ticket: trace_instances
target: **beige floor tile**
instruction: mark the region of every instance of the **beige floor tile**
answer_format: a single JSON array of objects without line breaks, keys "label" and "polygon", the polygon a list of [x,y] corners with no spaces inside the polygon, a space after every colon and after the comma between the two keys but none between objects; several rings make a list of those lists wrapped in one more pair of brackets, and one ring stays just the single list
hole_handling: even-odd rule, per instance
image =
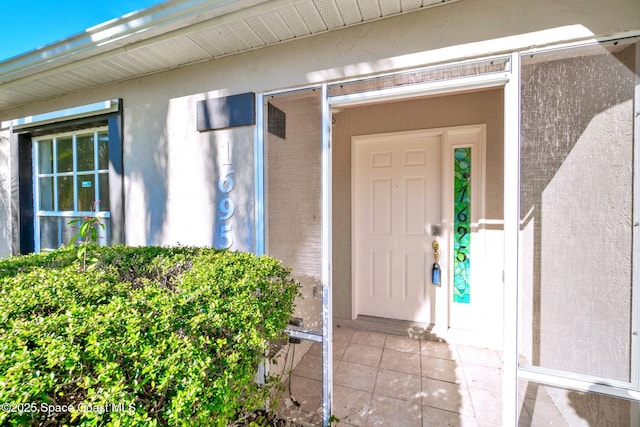
[{"label": "beige floor tile", "polygon": [[312,343],[309,349],[306,354],[309,355],[318,357],[322,357],[322,344],[317,342],[313,342],[315,343]]},{"label": "beige floor tile", "polygon": [[502,427],[502,424],[500,423],[496,423],[479,420],[476,419],[476,423],[477,427]]},{"label": "beige floor tile", "polygon": [[416,401],[420,404],[421,398],[421,379],[419,376],[401,372],[383,369],[379,369],[375,386],[374,394],[390,397],[397,399],[411,401]]},{"label": "beige floor tile", "polygon": [[458,384],[427,378],[422,378],[422,404],[428,406],[434,407],[468,416],[474,416],[472,402],[466,389]]},{"label": "beige floor tile", "polygon": [[530,383],[524,380],[518,380],[518,401],[522,403],[525,398],[529,398],[531,399],[536,397],[538,386],[534,383]]},{"label": "beige floor tile", "polygon": [[557,408],[553,401],[542,386],[538,388],[538,390],[535,399],[525,399],[524,405],[531,419],[531,425],[543,425],[566,426],[568,425]]},{"label": "beige floor tile", "polygon": [[345,351],[348,344],[348,342],[344,341],[333,341],[333,359],[336,360],[340,360],[343,356]]},{"label": "beige floor tile", "polygon": [[531,425],[531,413],[529,413],[529,410],[525,407],[525,403],[521,400],[519,400],[518,403],[518,427],[530,427]]},{"label": "beige floor tile", "polygon": [[385,348],[383,352],[380,367],[386,369],[409,373],[416,375],[420,375],[420,354],[416,353],[410,353],[391,350]]},{"label": "beige floor tile", "polygon": [[459,363],[453,360],[444,359],[433,357],[422,356],[422,376],[443,381],[460,384],[464,381],[464,377],[463,370]]},{"label": "beige floor tile", "polygon": [[474,417],[468,416],[453,412],[447,411],[441,409],[428,406],[423,406],[422,413],[422,427],[478,427]]},{"label": "beige floor tile", "polygon": [[470,389],[469,392],[474,410],[475,417],[478,423],[485,423],[489,425],[500,425],[502,418],[502,413],[501,396],[500,392],[494,392],[478,389]]},{"label": "beige floor tile", "polygon": [[418,427],[422,425],[422,413],[420,404],[416,402],[412,402],[390,398],[390,397],[373,395],[366,426],[403,427]]},{"label": "beige floor tile", "polygon": [[380,363],[382,352],[382,347],[374,347],[360,344],[350,343],[347,347],[343,356],[342,360],[349,362],[358,363],[370,366],[378,367]]},{"label": "beige floor tile", "polygon": [[320,381],[322,380],[322,359],[323,358],[306,354],[300,361],[296,367],[295,366],[294,375],[302,376],[303,377]]},{"label": "beige floor tile", "polygon": [[339,419],[341,423],[356,426],[365,426],[372,398],[372,393],[336,385],[334,388],[333,401],[334,399],[333,415]]},{"label": "beige floor tile", "polygon": [[384,347],[387,335],[383,333],[371,331],[363,330],[356,330],[353,335],[350,342],[357,344],[361,344],[369,346],[380,347]]},{"label": "beige floor tile", "polygon": [[401,352],[416,353],[420,353],[420,340],[415,339],[403,336],[387,335],[385,343],[385,349],[388,349]]},{"label": "beige floor tile", "polygon": [[[348,341],[339,341],[333,340],[333,360],[340,360],[348,344]],[[321,343],[314,342],[307,353],[309,355],[318,357],[322,357],[322,353],[323,351]]]},{"label": "beige floor tile", "polygon": [[278,412],[278,416],[293,422],[298,424],[296,425],[321,425],[321,423],[313,423],[317,418],[318,414],[315,412],[308,412],[298,407],[292,405],[292,406],[282,408]]},{"label": "beige floor tile", "polygon": [[351,339],[355,331],[354,329],[346,327],[334,326],[333,329],[333,340],[336,341],[342,341],[349,342]]},{"label": "beige floor tile", "polygon": [[531,427],[532,425],[532,420],[530,415],[523,407],[518,417],[518,427]]},{"label": "beige floor tile", "polygon": [[457,346],[455,345],[442,342],[438,342],[426,340],[421,340],[421,354],[426,356],[444,359],[453,360],[458,360]]},{"label": "beige floor tile", "polygon": [[469,363],[491,367],[502,368],[502,362],[496,350],[479,348],[477,347],[457,345],[460,359],[464,364]]},{"label": "beige floor tile", "polygon": [[463,363],[463,368],[466,384],[471,389],[480,389],[501,394],[502,386],[502,369],[469,363]]},{"label": "beige floor tile", "polygon": [[[332,413],[342,421],[335,425],[347,427],[378,426],[434,426],[499,427],[501,420],[502,361],[500,352],[488,349],[423,340],[335,326],[334,330],[333,353],[334,384]],[[279,413],[304,426],[321,425],[322,365],[322,345],[314,342],[291,376],[291,391],[301,406],[295,406],[289,401],[281,403]],[[568,425],[543,387],[528,386],[522,381],[519,386],[521,407],[518,426],[547,425]],[[290,395],[285,392],[283,399]]]},{"label": "beige floor tile", "polygon": [[300,409],[306,412],[315,413],[321,405],[322,393],[322,383],[319,381],[295,375],[292,375],[290,385],[290,393],[300,404]]},{"label": "beige floor tile", "polygon": [[341,386],[347,386],[356,389],[368,392],[373,392],[375,385],[378,369],[379,368],[370,366],[344,361],[341,361],[334,375],[334,383]]}]

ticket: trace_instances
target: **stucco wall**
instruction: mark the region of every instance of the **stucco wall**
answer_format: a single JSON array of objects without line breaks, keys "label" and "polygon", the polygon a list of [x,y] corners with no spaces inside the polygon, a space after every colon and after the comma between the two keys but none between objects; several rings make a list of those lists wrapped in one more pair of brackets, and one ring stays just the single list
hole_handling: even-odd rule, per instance
[{"label": "stucco wall", "polygon": [[[487,299],[491,311],[502,311],[502,286],[501,275],[502,269],[503,143],[503,93],[501,89],[461,94],[348,108],[334,114],[332,131],[333,149],[333,257],[334,315],[343,318],[351,318],[351,247],[351,136],[483,123],[487,125],[486,146],[486,210],[484,218],[480,218],[481,228],[487,237],[487,245],[491,247],[492,253],[485,268],[487,287],[492,293]],[[501,318],[482,319],[491,322],[492,330],[501,330]]]}]

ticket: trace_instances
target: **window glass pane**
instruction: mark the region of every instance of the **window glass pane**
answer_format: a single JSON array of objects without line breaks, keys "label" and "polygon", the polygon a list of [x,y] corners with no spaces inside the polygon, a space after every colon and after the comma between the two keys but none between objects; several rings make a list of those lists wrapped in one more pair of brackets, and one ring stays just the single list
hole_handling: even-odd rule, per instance
[{"label": "window glass pane", "polygon": [[58,176],[58,211],[74,211],[74,197],[73,190],[74,180],[73,176]]},{"label": "window glass pane", "polygon": [[80,135],[76,137],[77,157],[77,163],[78,171],[89,171],[95,169],[94,152],[94,142],[93,133],[90,134]]},{"label": "window glass pane", "polygon": [[73,171],[73,150],[72,137],[67,137],[57,139],[57,172],[69,172]]},{"label": "window glass pane", "polygon": [[98,132],[98,168],[102,170],[108,169],[109,165],[108,144],[108,135],[106,131]]},{"label": "window glass pane", "polygon": [[596,45],[589,51],[568,51],[522,57],[520,208],[521,213],[519,290],[520,304],[520,347],[525,364],[626,382],[630,381],[632,288],[633,108],[635,77],[635,46],[618,46],[614,53]]},{"label": "window glass pane", "polygon": [[100,221],[104,226],[104,230],[102,227],[98,226],[97,231],[98,229],[98,245],[112,245],[111,238],[111,222],[110,218],[101,218]]},{"label": "window glass pane", "polygon": [[109,175],[106,173],[100,173],[99,176],[99,182],[100,186],[98,198],[99,202],[99,211],[110,211],[109,188]]},{"label": "window glass pane", "polygon": [[[68,245],[71,240],[72,239],[77,236],[80,227],[80,223],[69,224],[70,221],[76,219],[84,219],[78,215],[77,217],[73,217],[57,218],[60,220],[59,224],[62,234],[62,240],[61,245]],[[99,221],[104,225],[104,229],[100,226],[96,226],[96,230],[98,231],[98,238],[97,243],[100,245],[111,245],[111,223],[109,218],[100,218]]]},{"label": "window glass pane", "polygon": [[39,210],[54,211],[54,205],[53,198],[54,200],[53,185],[53,177],[46,177],[44,178],[39,178],[38,180],[40,197],[39,204]]},{"label": "window glass pane", "polygon": [[41,250],[51,250],[59,248],[59,224],[62,219],[55,217],[43,217],[39,219],[40,223],[40,246]]},{"label": "window glass pane", "polygon": [[62,239],[60,246],[68,245],[77,235],[80,229],[81,223],[77,223],[69,224],[70,220],[83,219],[80,217],[67,217],[63,218],[60,218],[61,237]]},{"label": "window glass pane", "polygon": [[46,140],[38,141],[38,158],[39,162],[38,167],[38,173],[42,174],[51,173],[53,172],[53,155],[52,140]]},{"label": "window glass pane", "polygon": [[95,178],[93,174],[91,175],[78,175],[77,180],[77,192],[78,196],[77,209],[79,211],[91,211],[93,208],[93,204],[95,200]]}]

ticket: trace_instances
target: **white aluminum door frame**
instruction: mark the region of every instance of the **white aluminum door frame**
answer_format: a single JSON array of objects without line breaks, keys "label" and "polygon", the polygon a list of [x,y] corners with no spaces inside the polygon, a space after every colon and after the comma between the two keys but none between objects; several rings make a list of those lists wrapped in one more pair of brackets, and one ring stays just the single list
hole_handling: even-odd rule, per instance
[{"label": "white aluminum door frame", "polygon": [[[331,108],[350,105],[378,102],[382,100],[405,99],[412,97],[458,92],[465,90],[505,87],[512,77],[511,70],[493,73],[411,86],[409,92],[406,86],[338,96],[329,96],[327,82],[322,85],[322,240],[323,332],[322,336],[323,352],[322,397],[323,424],[328,426],[332,410],[332,385],[333,381],[332,348],[333,311],[332,302],[332,274],[331,265],[332,249],[331,240],[332,232],[331,213],[332,187],[331,112]],[[264,223],[266,215],[264,189],[265,160],[264,145],[264,117],[263,100],[267,95],[288,92],[292,90],[281,90],[257,95],[256,110],[257,115],[254,153],[256,157],[255,168],[256,253],[262,255],[265,250],[265,232]],[[508,406],[503,405],[503,425],[514,425],[517,412],[517,395],[516,356],[513,366],[507,366],[505,357],[505,374],[513,370],[512,381],[503,385],[503,401],[507,401],[506,396],[512,396],[515,403],[510,412]],[[515,145],[514,149],[517,155],[518,135],[516,131],[514,140],[505,139],[505,193],[507,188],[515,188],[514,198],[517,202],[517,172],[508,176],[506,164],[506,146]],[[511,350],[506,341],[514,346],[513,353],[517,355],[517,340],[515,334],[511,338],[506,336],[507,331],[505,326],[505,354]],[[505,253],[517,253],[517,235],[510,245],[505,237]],[[507,113],[509,109],[505,106],[505,137],[509,117]],[[320,341],[318,336],[300,336],[300,338]],[[517,304],[507,304],[507,294],[505,285],[505,313],[508,306]],[[508,187],[507,178],[516,180]],[[514,220],[517,232],[517,213]],[[517,103],[510,107],[518,109]],[[517,264],[512,267],[517,272]],[[516,95],[519,86],[515,85]],[[514,280],[513,287],[518,286]],[[306,89],[302,87],[293,90]],[[505,104],[508,98],[505,94]]]},{"label": "white aluminum door frame", "polygon": [[[333,376],[332,345],[333,315],[332,311],[331,254],[331,169],[330,125],[329,119],[330,115],[327,92],[327,85],[323,84],[320,88],[322,92],[322,129],[321,133],[322,145],[322,174],[321,178],[322,230],[322,252],[321,269],[323,302],[322,311],[322,335],[314,331],[298,330],[286,330],[290,337],[302,339],[314,342],[322,343],[323,364],[322,375],[322,409],[323,425],[329,425],[332,407],[332,386]],[[267,208],[265,204],[265,177],[266,163],[264,134],[266,130],[264,119],[264,101],[267,95],[283,94],[308,89],[319,89],[318,85],[300,87],[289,90],[282,90],[259,94],[256,98],[256,118],[254,154],[256,160],[254,168],[255,202],[254,206],[256,218],[255,225],[255,251],[257,255],[264,255],[267,247],[265,227]]]},{"label": "white aluminum door frame", "polygon": [[329,107],[341,107],[430,95],[454,93],[464,90],[504,87],[504,218],[505,224],[504,257],[504,326],[503,330],[504,342],[504,355],[502,401],[502,425],[517,425],[518,384],[517,377],[517,289],[519,210],[519,95],[519,54],[514,52],[511,56],[511,65],[509,70],[500,72],[394,88],[334,96],[328,98]]},{"label": "white aluminum door frame", "polygon": [[504,85],[504,186],[503,190],[504,236],[503,313],[503,364],[502,387],[502,426],[517,426],[518,402],[518,309],[518,258],[519,214],[519,166],[520,162],[519,149],[520,125],[520,57],[517,52],[511,55],[511,73],[509,81]]}]

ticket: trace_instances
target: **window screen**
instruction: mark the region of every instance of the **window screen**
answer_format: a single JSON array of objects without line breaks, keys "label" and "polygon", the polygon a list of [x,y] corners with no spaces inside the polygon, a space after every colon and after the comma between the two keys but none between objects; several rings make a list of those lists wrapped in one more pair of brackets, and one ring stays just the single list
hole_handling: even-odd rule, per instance
[{"label": "window screen", "polygon": [[521,110],[520,217],[520,348],[524,365],[625,382],[631,381],[632,301],[633,117],[635,46],[617,46],[610,50],[598,45],[590,48],[527,56],[522,57]]}]

